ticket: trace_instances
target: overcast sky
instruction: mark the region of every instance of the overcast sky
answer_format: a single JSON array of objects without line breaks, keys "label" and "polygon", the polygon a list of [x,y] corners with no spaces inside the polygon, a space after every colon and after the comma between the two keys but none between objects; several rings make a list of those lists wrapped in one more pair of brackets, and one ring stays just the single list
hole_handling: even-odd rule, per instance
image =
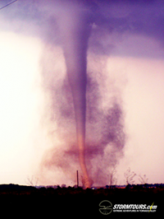
[{"label": "overcast sky", "polygon": [[[84,6],[92,11],[92,30],[89,42],[88,53],[88,72],[92,72],[97,78],[100,71],[106,80],[99,85],[102,90],[102,106],[106,109],[111,94],[118,97],[124,114],[124,131],[126,135],[126,141],[123,150],[123,156],[118,159],[116,167],[117,184],[125,184],[125,178],[124,174],[129,168],[136,173],[135,183],[140,183],[138,176],[146,174],[149,183],[164,183],[164,177],[163,173],[164,167],[164,113],[164,44],[163,40],[164,28],[163,22],[164,15],[163,11],[164,5],[161,1],[150,1],[146,4],[142,1],[124,1],[120,3],[116,1],[87,1],[90,3]],[[36,7],[35,1],[31,1],[26,5],[26,1],[19,1],[0,11],[0,168],[0,184],[9,183],[28,184],[28,179],[32,180],[34,184],[59,184],[74,185],[76,181],[76,171],[73,179],[61,169],[48,170],[41,165],[46,153],[54,147],[58,150],[62,150],[63,140],[54,130],[58,130],[57,124],[49,120],[49,111],[51,100],[47,92],[43,87],[42,63],[43,53],[47,59],[48,69],[54,73],[45,81],[52,80],[57,91],[57,79],[64,80],[66,69],[59,34],[54,15],[62,8],[56,2],[52,6],[49,1],[44,5],[42,0]],[[1,6],[10,1],[1,1]],[[55,30],[51,30],[52,22]],[[106,171],[111,171],[109,166]],[[53,57],[51,54],[53,49]]]}]

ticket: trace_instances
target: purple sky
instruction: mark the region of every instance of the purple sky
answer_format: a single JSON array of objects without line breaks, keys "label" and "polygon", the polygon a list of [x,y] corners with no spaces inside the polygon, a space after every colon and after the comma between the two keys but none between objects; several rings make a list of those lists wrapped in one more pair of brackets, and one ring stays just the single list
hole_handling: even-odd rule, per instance
[{"label": "purple sky", "polygon": [[[28,183],[28,178],[32,179],[34,184],[60,184],[74,185],[76,181],[76,172],[77,164],[66,157],[65,152],[70,150],[66,140],[71,144],[74,131],[72,127],[72,117],[68,117],[64,123],[60,116],[60,107],[64,106],[69,109],[62,94],[67,93],[67,86],[63,87],[66,92],[61,88],[66,75],[66,69],[57,17],[60,16],[60,10],[66,10],[64,5],[60,6],[57,1],[45,1],[37,1],[23,1],[19,1],[0,11],[0,76],[1,90],[0,95],[1,99],[0,116],[1,120],[0,129],[0,157],[1,169],[0,173],[1,183],[15,183],[24,184]],[[91,27],[92,29],[88,45],[87,68],[88,75],[96,79],[100,93],[100,101],[97,106],[104,114],[108,109],[114,98],[119,104],[124,116],[123,129],[126,136],[125,144],[122,150],[123,156],[119,156],[119,152],[114,154],[117,160],[116,171],[117,184],[125,184],[125,178],[124,174],[129,168],[136,173],[135,183],[140,183],[138,176],[146,174],[149,183],[164,183],[163,171],[164,163],[163,159],[164,151],[164,118],[163,114],[164,108],[164,65],[163,61],[164,55],[164,44],[163,40],[164,28],[164,3],[160,1],[121,1],[104,1],[89,1],[83,6],[89,15],[92,22]],[[106,165],[109,153],[114,153],[114,147],[111,142],[104,148],[104,156],[99,165],[103,174],[111,173],[112,165]],[[101,158],[98,153],[91,162],[94,167]],[[61,158],[60,162],[55,160],[53,165],[44,164],[53,159]],[[69,161],[71,173],[66,172],[66,166]],[[1,1],[1,7],[7,1]],[[71,4],[69,8],[75,8]],[[96,130],[100,131],[101,127]],[[52,101],[52,93],[54,98]]]}]

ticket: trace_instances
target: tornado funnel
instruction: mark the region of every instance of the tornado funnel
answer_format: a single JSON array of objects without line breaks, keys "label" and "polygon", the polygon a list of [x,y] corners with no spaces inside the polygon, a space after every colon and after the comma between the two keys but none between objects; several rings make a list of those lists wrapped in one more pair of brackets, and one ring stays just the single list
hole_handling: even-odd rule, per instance
[{"label": "tornado funnel", "polygon": [[90,31],[89,20],[85,10],[80,8],[69,9],[63,11],[65,12],[59,17],[60,28],[64,53],[67,70],[68,79],[69,81],[72,93],[75,113],[76,126],[77,144],[79,152],[79,160],[82,172],[82,178],[84,187],[91,187],[91,181],[89,178],[86,166],[85,159],[85,132],[86,110],[86,87],[87,81],[86,77],[87,65],[87,45]]}]

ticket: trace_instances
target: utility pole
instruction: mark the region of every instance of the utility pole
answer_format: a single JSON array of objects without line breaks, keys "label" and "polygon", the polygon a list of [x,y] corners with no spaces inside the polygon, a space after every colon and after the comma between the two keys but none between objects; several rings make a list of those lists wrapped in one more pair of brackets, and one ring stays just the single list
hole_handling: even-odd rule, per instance
[{"label": "utility pole", "polygon": [[78,169],[77,171],[77,187],[79,187],[79,183],[78,174]]}]

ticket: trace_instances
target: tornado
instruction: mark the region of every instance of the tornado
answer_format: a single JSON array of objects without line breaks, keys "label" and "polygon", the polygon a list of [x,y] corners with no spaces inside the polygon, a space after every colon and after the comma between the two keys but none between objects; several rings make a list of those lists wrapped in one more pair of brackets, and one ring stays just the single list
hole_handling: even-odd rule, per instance
[{"label": "tornado", "polygon": [[90,33],[90,21],[88,12],[85,8],[77,7],[72,7],[60,12],[58,19],[62,41],[62,45],[64,54],[67,71],[68,78],[71,89],[73,100],[75,115],[76,125],[76,129],[77,145],[79,153],[79,160],[81,168],[83,185],[87,188],[91,186],[91,180],[89,177],[85,161],[85,139],[86,107],[86,95],[87,75],[86,77],[87,71],[87,49],[88,41]]}]

